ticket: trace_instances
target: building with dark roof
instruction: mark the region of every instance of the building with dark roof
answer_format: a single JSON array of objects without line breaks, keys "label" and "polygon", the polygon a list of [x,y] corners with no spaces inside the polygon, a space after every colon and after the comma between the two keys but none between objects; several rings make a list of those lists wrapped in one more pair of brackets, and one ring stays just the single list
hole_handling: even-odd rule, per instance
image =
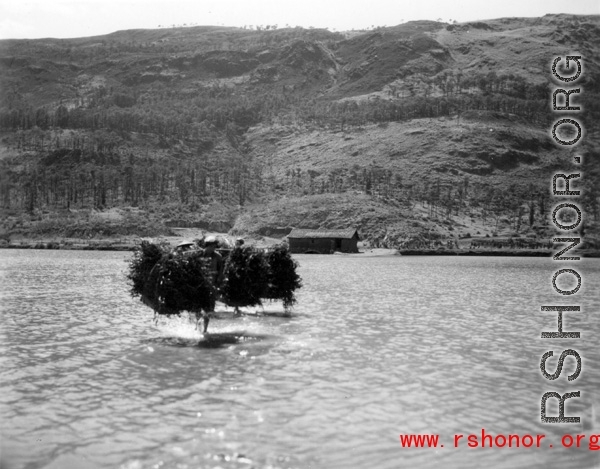
[{"label": "building with dark roof", "polygon": [[330,254],[334,252],[357,253],[358,249],[357,243],[360,239],[357,229],[353,228],[339,230],[325,230],[293,229],[287,236],[291,253],[313,253]]}]

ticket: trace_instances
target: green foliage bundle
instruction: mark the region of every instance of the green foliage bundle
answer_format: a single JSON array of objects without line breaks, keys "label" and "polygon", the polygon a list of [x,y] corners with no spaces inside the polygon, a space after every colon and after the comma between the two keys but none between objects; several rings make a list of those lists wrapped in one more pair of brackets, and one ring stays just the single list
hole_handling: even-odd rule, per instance
[{"label": "green foliage bundle", "polygon": [[231,306],[250,306],[261,305],[261,298],[265,298],[268,287],[269,275],[269,266],[264,252],[249,246],[241,246],[233,249],[227,258],[224,269],[225,280],[221,289],[221,297],[224,302]]},{"label": "green foliage bundle", "polygon": [[285,246],[279,245],[268,250],[266,254],[267,261],[269,265],[268,288],[266,294],[266,298],[277,299],[283,300],[284,308],[288,309],[296,303],[295,290],[301,287],[301,280],[296,271],[298,264],[292,257],[288,249]]}]

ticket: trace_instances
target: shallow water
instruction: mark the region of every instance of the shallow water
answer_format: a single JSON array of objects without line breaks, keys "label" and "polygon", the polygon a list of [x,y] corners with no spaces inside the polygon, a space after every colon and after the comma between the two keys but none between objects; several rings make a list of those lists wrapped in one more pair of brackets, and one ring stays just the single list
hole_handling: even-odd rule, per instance
[{"label": "shallow water", "polygon": [[[600,352],[598,348],[600,293],[600,260],[591,259],[572,264],[584,277],[581,291],[571,298],[552,293],[551,278],[560,265],[546,258],[297,256],[304,285],[291,318],[281,316],[282,305],[266,305],[266,315],[235,317],[226,312],[210,323],[211,336],[205,339],[187,320],[153,323],[151,310],[130,296],[125,278],[127,253],[4,250],[0,252],[1,285],[0,374],[0,412],[2,433],[2,469],[11,468],[376,468],[419,467],[469,468],[592,467],[600,463],[600,452],[588,450],[588,435],[600,434]],[[467,448],[466,437],[484,430],[490,434],[546,434],[541,448]],[[563,392],[581,390],[581,398],[566,401],[567,416],[581,415],[581,424],[540,424],[540,397],[549,390]],[[555,351],[546,368],[554,372],[559,354],[570,347],[583,357],[582,375],[570,384],[565,377],[575,369],[570,357],[560,378],[549,382],[540,374],[540,357],[548,350]],[[564,331],[582,331],[582,339],[540,340],[541,330],[557,330],[556,313],[541,313],[541,305],[581,304],[582,313],[564,313]],[[398,435],[414,433],[440,434],[441,448],[402,448]],[[562,435],[586,434],[579,449],[560,448]],[[455,449],[454,434],[466,435]],[[556,415],[556,406],[549,401],[549,414]]]}]

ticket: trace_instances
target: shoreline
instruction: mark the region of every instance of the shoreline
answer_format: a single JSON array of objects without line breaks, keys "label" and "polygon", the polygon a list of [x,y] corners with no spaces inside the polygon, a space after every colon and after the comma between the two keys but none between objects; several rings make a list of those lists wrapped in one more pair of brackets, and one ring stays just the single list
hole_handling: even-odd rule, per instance
[{"label": "shoreline", "polygon": [[[436,250],[430,249],[402,249],[364,248],[358,253],[346,253],[322,254],[326,255],[345,255],[367,257],[394,256],[483,256],[506,257],[552,257],[555,253],[549,250],[510,249],[506,250],[440,249]],[[139,244],[140,239],[124,241],[101,240],[86,242],[30,241],[22,241],[18,243],[8,243],[0,244],[0,249],[18,249],[59,250],[102,251],[134,251]],[[583,258],[600,258],[600,251],[590,250],[582,250],[577,253]],[[260,247],[265,247],[271,243],[255,243]]]},{"label": "shoreline", "polygon": [[[423,249],[405,250],[399,249],[397,254],[404,256],[429,256],[433,255],[442,256],[485,256],[508,257],[553,257],[555,252],[548,250],[511,249],[507,250],[455,250],[429,250]],[[600,258],[600,251],[588,250],[581,250],[574,253],[579,255],[583,258]]]},{"label": "shoreline", "polygon": [[33,241],[31,242],[12,243],[4,244],[0,244],[0,249],[19,249],[58,250],[77,250],[110,251],[134,251],[136,247],[139,243],[109,243],[105,242],[87,243],[66,243]]}]

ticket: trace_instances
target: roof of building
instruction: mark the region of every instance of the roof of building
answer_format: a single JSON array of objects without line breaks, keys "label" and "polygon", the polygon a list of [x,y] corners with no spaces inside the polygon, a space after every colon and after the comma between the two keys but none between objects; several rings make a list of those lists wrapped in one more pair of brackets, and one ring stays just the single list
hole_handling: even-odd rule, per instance
[{"label": "roof of building", "polygon": [[294,229],[289,233],[287,237],[295,239],[304,238],[331,238],[352,239],[356,235],[357,238],[360,239],[357,229],[353,228],[347,228],[349,229],[333,230],[321,230],[299,229]]}]

